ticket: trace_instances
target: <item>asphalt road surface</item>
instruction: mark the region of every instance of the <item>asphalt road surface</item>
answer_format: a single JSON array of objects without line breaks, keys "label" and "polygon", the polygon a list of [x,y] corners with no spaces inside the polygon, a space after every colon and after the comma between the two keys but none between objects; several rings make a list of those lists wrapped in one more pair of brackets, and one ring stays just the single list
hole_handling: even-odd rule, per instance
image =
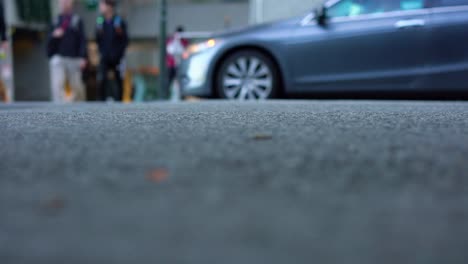
[{"label": "asphalt road surface", "polygon": [[41,104],[0,105],[0,264],[41,263],[53,264],[96,263],[160,263],[164,264],[193,263],[317,263],[396,264],[468,263],[468,103],[446,102],[314,101],[243,103],[211,102],[176,104],[108,105],[88,104],[68,106]]}]

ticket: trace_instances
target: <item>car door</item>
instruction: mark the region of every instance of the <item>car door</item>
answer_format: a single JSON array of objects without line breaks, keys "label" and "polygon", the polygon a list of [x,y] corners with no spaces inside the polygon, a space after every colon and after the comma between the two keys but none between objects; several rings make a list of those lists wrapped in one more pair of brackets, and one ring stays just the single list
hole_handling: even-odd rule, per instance
[{"label": "car door", "polygon": [[468,0],[432,0],[431,7],[431,48],[430,74],[428,87],[442,91],[468,89]]},{"label": "car door", "polygon": [[426,26],[429,16],[425,0],[343,0],[328,2],[327,15],[328,19],[325,25],[317,25],[314,19],[309,22],[304,21],[289,42],[289,60],[296,89],[303,91],[364,90],[393,90],[413,88],[418,87],[422,82],[427,65],[429,32]]}]

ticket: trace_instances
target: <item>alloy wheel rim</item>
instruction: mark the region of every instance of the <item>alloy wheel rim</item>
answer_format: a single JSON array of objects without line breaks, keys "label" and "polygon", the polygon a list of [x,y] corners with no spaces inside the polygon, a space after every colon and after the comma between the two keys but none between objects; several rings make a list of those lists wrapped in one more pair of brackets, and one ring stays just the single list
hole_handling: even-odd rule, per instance
[{"label": "alloy wheel rim", "polygon": [[265,100],[269,97],[273,89],[273,79],[271,71],[267,64],[257,57],[240,57],[229,64],[224,73],[222,80],[223,90],[227,99],[244,101],[247,100]]}]

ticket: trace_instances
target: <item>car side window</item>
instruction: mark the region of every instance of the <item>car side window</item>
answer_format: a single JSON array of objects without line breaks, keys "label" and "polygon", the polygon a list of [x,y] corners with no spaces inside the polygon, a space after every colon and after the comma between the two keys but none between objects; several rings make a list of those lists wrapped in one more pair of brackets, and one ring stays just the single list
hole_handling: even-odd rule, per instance
[{"label": "car side window", "polygon": [[[361,15],[372,14],[376,14],[395,11],[400,11],[421,9],[426,7],[426,0],[342,0],[328,9],[327,12],[328,16],[332,18],[337,17],[353,17]],[[462,0],[467,2],[468,0]]]},{"label": "car side window", "polygon": [[433,0],[432,3],[433,1],[432,5],[435,7],[442,7],[459,6],[468,5],[468,0]]},{"label": "car side window", "polygon": [[420,0],[400,0],[400,6],[398,10],[403,10],[401,11],[410,10],[422,9],[425,8],[427,6],[426,1]]},{"label": "car side window", "polygon": [[363,6],[360,2],[362,1],[352,0],[342,0],[328,9],[327,13],[329,17],[345,17],[354,16],[358,15],[365,14],[365,11]]}]

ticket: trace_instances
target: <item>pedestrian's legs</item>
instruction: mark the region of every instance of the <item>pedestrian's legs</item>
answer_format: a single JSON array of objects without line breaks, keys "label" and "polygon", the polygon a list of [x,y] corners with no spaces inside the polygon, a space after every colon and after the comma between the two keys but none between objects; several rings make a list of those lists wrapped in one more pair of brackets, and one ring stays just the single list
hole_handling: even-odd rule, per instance
[{"label": "pedestrian's legs", "polygon": [[174,93],[173,86],[174,88],[174,82],[176,78],[177,74],[177,69],[174,67],[170,67],[168,70],[167,88],[166,89],[168,97],[171,98],[173,97]]},{"label": "pedestrian's legs", "polygon": [[62,58],[58,56],[55,56],[51,58],[50,62],[51,84],[51,95],[52,101],[56,103],[60,103],[64,102],[64,88],[65,84],[66,74],[65,68],[63,64]]},{"label": "pedestrian's legs", "polygon": [[123,99],[123,81],[120,69],[119,70],[119,65],[115,65],[114,67],[113,65],[113,70],[115,78],[115,87],[113,95],[114,95],[114,99],[119,102],[121,102]]},{"label": "pedestrian's legs", "polygon": [[98,69],[98,77],[97,75],[98,83],[98,94],[97,98],[102,101],[106,101],[108,96],[109,96],[108,87],[108,68],[109,70],[107,63],[103,61],[101,61],[101,62]]},{"label": "pedestrian's legs", "polygon": [[86,99],[86,94],[84,86],[82,79],[82,74],[80,66],[80,59],[68,59],[67,62],[67,75],[69,79],[70,85],[72,89],[72,102],[76,102],[85,101]]}]

